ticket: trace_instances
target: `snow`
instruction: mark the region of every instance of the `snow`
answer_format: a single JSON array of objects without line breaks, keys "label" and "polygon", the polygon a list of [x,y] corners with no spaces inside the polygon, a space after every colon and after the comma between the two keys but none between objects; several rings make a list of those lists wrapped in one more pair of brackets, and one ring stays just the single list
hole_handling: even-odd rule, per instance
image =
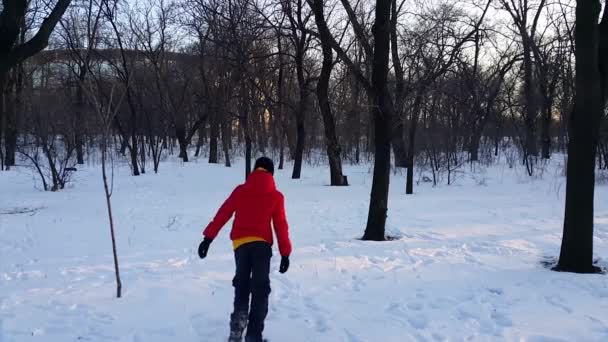
[{"label": "snow", "polygon": [[[502,165],[463,174],[455,185],[434,187],[420,182],[414,196],[404,196],[404,174],[392,174],[389,204],[388,233],[400,239],[381,243],[359,241],[366,223],[371,177],[369,165],[345,167],[351,187],[327,187],[329,173],[324,167],[305,166],[300,181],[290,180],[290,169],[276,172],[277,184],[285,195],[294,251],[288,274],[278,274],[278,250],[273,258],[272,289],[265,334],[274,342],[293,341],[519,341],[608,341],[608,277],[604,275],[579,275],[553,272],[541,267],[541,261],[559,255],[563,215],[565,180],[561,175],[563,161],[557,156],[541,178],[529,179],[522,171]],[[228,225],[212,245],[207,259],[199,260],[196,251],[203,229],[223,200],[244,175],[242,163],[230,168],[208,164],[202,159],[185,164],[174,161],[162,163],[160,173],[131,178],[127,167],[117,165],[113,201],[124,297],[116,300],[110,237],[99,166],[87,166],[77,172],[72,186],[56,194],[35,189],[30,172],[22,168],[0,174],[0,341],[130,341],[223,341],[227,338],[233,291],[231,284],[234,269]],[[602,184],[596,188],[595,256],[608,257],[608,187]]]}]

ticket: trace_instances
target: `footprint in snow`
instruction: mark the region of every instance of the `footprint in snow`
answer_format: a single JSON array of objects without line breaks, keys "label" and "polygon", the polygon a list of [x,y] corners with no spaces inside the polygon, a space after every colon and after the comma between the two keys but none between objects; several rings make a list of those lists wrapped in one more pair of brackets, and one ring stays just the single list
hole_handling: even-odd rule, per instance
[{"label": "footprint in snow", "polygon": [[415,293],[416,298],[420,299],[424,299],[428,297],[423,289],[416,289],[416,295]]},{"label": "footprint in snow", "polygon": [[434,331],[431,335],[434,341],[447,341],[448,339],[443,335],[439,333],[435,332]]},{"label": "footprint in snow", "polygon": [[326,319],[321,314],[322,310],[314,301],[311,297],[305,297],[304,302],[306,306],[309,310],[315,317],[313,317],[314,325],[315,329],[319,332],[326,332],[330,330],[330,326],[326,323]]},{"label": "footprint in snow", "polygon": [[407,304],[407,308],[413,311],[420,311],[423,309],[424,305],[421,303],[416,302],[412,302]]},{"label": "footprint in snow", "polygon": [[211,319],[207,316],[201,313],[197,314],[193,314],[190,318],[190,322],[191,328],[195,333],[199,337],[204,341],[210,341],[217,340],[217,335],[225,331],[220,329],[225,329],[226,332],[229,331],[228,318],[224,321],[217,320]]},{"label": "footprint in snow", "polygon": [[347,330],[345,329],[344,331],[346,335],[346,341],[351,342],[364,342],[363,340],[357,337],[353,334]]},{"label": "footprint in snow", "polygon": [[478,321],[479,319],[478,315],[475,314],[463,308],[459,308],[456,315],[457,319],[461,321],[466,321],[470,320],[474,321]]},{"label": "footprint in snow", "polygon": [[509,327],[513,326],[513,323],[510,318],[509,318],[503,313],[497,311],[493,311],[490,316],[498,326],[503,327]]},{"label": "footprint in snow", "polygon": [[497,295],[499,296],[504,294],[504,293],[503,289],[497,288],[489,288],[486,290],[492,294]]},{"label": "footprint in snow", "polygon": [[352,284],[351,286],[353,291],[358,292],[362,291],[361,290],[361,282],[356,275],[353,275],[352,278]]},{"label": "footprint in snow", "polygon": [[554,296],[550,296],[548,295],[544,297],[548,303],[563,310],[567,313],[571,314],[573,310],[571,308],[564,304],[564,299],[559,296],[560,295]]},{"label": "footprint in snow", "polygon": [[412,327],[416,329],[421,330],[425,329],[428,325],[428,320],[426,316],[422,314],[418,313],[411,315],[407,315],[409,316],[407,319],[408,322]]}]

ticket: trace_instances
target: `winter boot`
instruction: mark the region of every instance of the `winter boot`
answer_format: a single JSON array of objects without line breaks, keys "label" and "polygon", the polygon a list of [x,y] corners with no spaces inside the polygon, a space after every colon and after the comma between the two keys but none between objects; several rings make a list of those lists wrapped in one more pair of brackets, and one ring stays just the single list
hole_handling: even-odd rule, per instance
[{"label": "winter boot", "polygon": [[268,342],[268,340],[260,337],[246,336],[245,341],[246,342]]},{"label": "winter boot", "polygon": [[231,313],[230,328],[230,333],[229,342],[242,342],[243,333],[247,325],[248,321],[248,315],[245,313]]}]

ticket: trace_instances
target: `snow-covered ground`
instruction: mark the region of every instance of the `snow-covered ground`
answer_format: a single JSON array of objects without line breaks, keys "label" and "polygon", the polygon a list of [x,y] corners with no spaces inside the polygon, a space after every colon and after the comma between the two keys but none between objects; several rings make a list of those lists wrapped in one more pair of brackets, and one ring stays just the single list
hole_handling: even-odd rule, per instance
[{"label": "snow-covered ground", "polygon": [[[389,234],[401,237],[396,241],[376,243],[358,241],[365,226],[371,179],[369,166],[345,166],[351,187],[329,188],[327,169],[305,167],[302,181],[290,180],[290,170],[277,171],[277,184],[286,197],[294,250],[290,272],[280,276],[277,256],[273,260],[271,306],[265,335],[274,342],[322,341],[332,342],[447,341],[608,341],[608,275],[577,275],[552,272],[542,267],[540,261],[559,254],[563,214],[565,182],[557,159],[541,178],[532,180],[519,171],[502,166],[462,176],[456,185],[435,187],[422,183],[414,196],[404,196],[404,176],[397,174],[392,176],[388,223]],[[127,167],[117,168],[113,201],[124,293],[122,299],[116,299],[109,230],[99,168],[93,166],[77,171],[72,187],[56,194],[35,190],[30,172],[24,169],[0,173],[0,342],[27,341],[64,342],[75,341],[210,341],[226,341],[232,300],[233,259],[227,226],[211,247],[209,258],[201,262],[196,254],[201,232],[225,197],[244,176],[242,164],[229,169],[197,160],[190,163],[168,162],[161,164],[160,173],[131,178]],[[595,256],[608,258],[608,186],[596,188]]]}]

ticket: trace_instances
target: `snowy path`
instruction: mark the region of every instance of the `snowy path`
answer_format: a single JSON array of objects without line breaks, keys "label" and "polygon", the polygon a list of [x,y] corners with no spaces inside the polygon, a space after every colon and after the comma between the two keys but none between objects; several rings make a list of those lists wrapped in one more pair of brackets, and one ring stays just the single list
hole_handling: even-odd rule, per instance
[{"label": "snowy path", "polygon": [[[302,181],[291,181],[287,171],[277,174],[279,186],[286,196],[288,216],[295,248],[290,271],[285,275],[278,274],[278,257],[273,259],[271,306],[266,332],[273,342],[322,341],[334,342],[403,341],[608,341],[608,276],[553,273],[539,266],[542,259],[558,255],[561,236],[564,178],[552,176],[553,171],[533,182],[509,169],[496,167],[484,175],[462,179],[458,185],[434,188],[421,184],[415,197],[403,196],[403,177],[398,175],[392,179],[388,221],[389,233],[403,238],[378,244],[356,240],[365,226],[371,178],[368,167],[346,167],[352,187],[332,188],[326,186],[326,170],[306,168]],[[108,229],[100,178],[96,168],[79,171],[74,187],[56,195],[33,190],[31,175],[25,171],[0,174],[0,325],[0,342],[27,341],[123,341],[143,342],[166,341],[225,341],[232,296],[231,280],[234,267],[226,228],[212,246],[207,260],[201,262],[195,254],[202,228],[242,175],[241,167],[230,169],[195,162],[187,166],[172,162],[161,165],[161,174],[133,178],[122,168],[116,177],[114,204],[125,296],[114,300],[114,278]],[[608,186],[599,186],[596,191],[596,256],[608,258]]]}]

